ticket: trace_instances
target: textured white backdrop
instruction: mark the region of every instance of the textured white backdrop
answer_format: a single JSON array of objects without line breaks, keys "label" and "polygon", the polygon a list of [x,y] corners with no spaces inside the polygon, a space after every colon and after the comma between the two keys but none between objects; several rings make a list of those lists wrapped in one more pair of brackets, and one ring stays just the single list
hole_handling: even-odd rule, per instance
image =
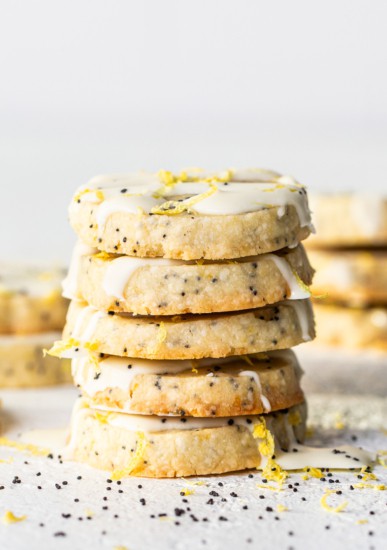
[{"label": "textured white backdrop", "polygon": [[73,189],[95,173],[202,164],[209,167],[262,165],[293,174],[313,189],[365,188],[370,193],[386,190],[387,156],[387,40],[385,30],[387,3],[383,0],[327,0],[323,3],[307,1],[213,0],[76,0],[58,1],[0,0],[0,184],[1,190],[0,213],[1,258],[47,258],[67,260],[74,239],[66,221],[66,207]]}]

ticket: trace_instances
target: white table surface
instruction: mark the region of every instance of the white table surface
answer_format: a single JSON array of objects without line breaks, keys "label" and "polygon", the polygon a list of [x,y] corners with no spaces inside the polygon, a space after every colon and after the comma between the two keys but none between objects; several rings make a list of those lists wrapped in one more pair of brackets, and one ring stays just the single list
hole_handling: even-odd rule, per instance
[{"label": "white table surface", "polygon": [[[0,548],[4,550],[71,549],[114,549],[122,547],[128,550],[167,549],[242,549],[246,548],[310,550],[324,548],[379,549],[386,548],[387,532],[387,492],[370,489],[349,490],[350,484],[359,482],[356,472],[335,472],[324,481],[317,479],[303,481],[300,473],[291,474],[282,491],[272,491],[256,487],[261,481],[260,473],[254,471],[252,479],[246,474],[215,476],[197,479],[159,480],[132,478],[108,484],[106,473],[73,463],[60,464],[58,460],[29,455],[6,447],[0,447],[0,460],[12,459],[11,463],[0,462],[0,517],[9,509],[17,516],[28,515],[24,521],[8,525],[0,524]],[[384,399],[369,396],[345,397],[314,395],[310,401],[310,420],[316,427],[309,443],[334,445],[353,442],[353,437],[357,436],[357,444],[373,451],[387,448],[387,433],[381,429],[385,423],[387,406]],[[2,391],[4,436],[16,440],[27,429],[66,427],[76,392],[71,388],[55,388],[42,390]],[[336,514],[325,511],[319,501],[327,488],[343,492],[331,495],[328,500],[333,506],[348,501],[345,511]],[[377,465],[374,470],[380,481],[371,483],[387,483],[387,469]],[[179,494],[182,489],[191,489],[193,494],[183,497]],[[287,511],[277,512],[277,504],[287,506]],[[338,420],[346,425],[344,429],[334,428]],[[183,510],[184,514],[176,516],[175,509]],[[12,483],[16,475],[21,483]],[[213,490],[220,496],[210,496]],[[214,504],[207,503],[212,497]]]}]

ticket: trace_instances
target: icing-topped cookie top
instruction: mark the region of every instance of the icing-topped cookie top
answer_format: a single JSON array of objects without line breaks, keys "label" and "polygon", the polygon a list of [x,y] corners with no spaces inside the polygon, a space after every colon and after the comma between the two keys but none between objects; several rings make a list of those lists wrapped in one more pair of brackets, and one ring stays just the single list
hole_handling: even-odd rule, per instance
[{"label": "icing-topped cookie top", "polygon": [[282,176],[276,172],[262,169],[226,170],[219,172],[209,172],[199,169],[188,169],[176,174],[163,170],[157,173],[145,172],[99,176],[92,179],[85,185],[80,187],[73,198],[72,206],[82,202],[94,203],[98,205],[97,216],[97,224],[102,228],[108,216],[115,212],[126,212],[131,214],[164,215],[174,216],[182,214],[209,215],[238,215],[274,207],[278,208],[278,217],[282,217],[287,206],[292,205],[297,212],[301,227],[312,228],[306,188],[289,176]]}]

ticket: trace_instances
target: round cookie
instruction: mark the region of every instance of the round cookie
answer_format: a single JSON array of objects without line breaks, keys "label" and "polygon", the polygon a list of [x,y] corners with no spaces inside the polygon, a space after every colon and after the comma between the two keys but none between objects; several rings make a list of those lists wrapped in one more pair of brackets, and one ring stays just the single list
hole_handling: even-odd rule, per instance
[{"label": "round cookie", "polygon": [[372,308],[360,309],[331,305],[319,304],[315,304],[314,309],[316,321],[317,335],[316,344],[341,347],[351,349],[371,349],[385,352],[387,349],[387,308]]},{"label": "round cookie", "polygon": [[43,357],[43,349],[50,347],[53,343],[60,335],[57,333],[42,333],[42,334],[19,336],[0,336],[0,387],[5,388],[28,388],[53,385],[71,382],[71,371],[69,361],[61,361],[54,357],[47,356]]},{"label": "round cookie", "polygon": [[304,398],[300,385],[301,370],[293,352],[288,350],[261,355],[197,361],[153,361],[141,359],[128,359],[111,356],[100,360],[97,364],[88,358],[74,359],[72,367],[74,381],[92,407],[136,414],[157,415],[177,415],[201,417],[232,416],[263,413],[284,409],[302,402]]},{"label": "round cookie", "polygon": [[302,244],[293,249],[274,254],[266,254],[238,261],[216,262],[188,262],[158,258],[143,258],[102,254],[81,256],[78,273],[72,272],[77,281],[74,285],[77,289],[75,295],[98,309],[147,315],[172,315],[190,313],[206,313],[242,310],[260,307],[286,299],[306,298],[310,295],[306,288],[312,281],[313,274]]},{"label": "round cookie", "polygon": [[0,334],[25,334],[61,330],[64,325],[68,302],[61,295],[61,281],[64,275],[64,269],[47,269],[40,267],[0,263]]},{"label": "round cookie", "polygon": [[365,251],[353,250],[337,251],[309,250],[309,258],[316,269],[316,273],[313,283],[313,291],[317,294],[326,296],[326,301],[358,307],[376,304],[387,304],[387,251],[369,250]]},{"label": "round cookie", "polygon": [[308,242],[308,247],[314,247],[327,246],[331,247],[354,246],[387,246],[387,198],[371,194],[342,193],[342,194],[325,194],[311,196],[310,200],[316,232]]},{"label": "round cookie", "polygon": [[111,471],[113,480],[130,475],[148,477],[180,477],[184,476],[217,474],[251,468],[263,468],[277,449],[290,450],[292,445],[303,441],[305,436],[306,408],[304,403],[287,411],[252,417],[198,418],[154,417],[102,412],[88,407],[82,400],[76,406],[73,414],[70,439],[66,454],[68,458],[105,470]]},{"label": "round cookie", "polygon": [[221,174],[207,174],[193,175],[186,172],[176,176],[170,173],[156,174],[135,174],[102,176],[93,180],[78,190],[71,203],[69,211],[71,225],[83,242],[106,252],[145,257],[161,257],[186,260],[207,259],[217,260],[245,257],[274,251],[289,246],[294,246],[309,235],[312,228],[305,188],[290,178],[266,171],[227,171]]},{"label": "round cookie", "polygon": [[65,342],[58,343],[50,352],[62,356],[76,357],[83,353],[85,349],[92,352],[127,357],[137,357],[149,359],[191,359],[207,357],[221,357],[254,353],[279,349],[286,349],[314,338],[314,329],[313,314],[309,300],[293,300],[239,313],[170,317],[141,317],[128,314],[115,314],[102,312],[79,302],[71,302],[63,335]]}]

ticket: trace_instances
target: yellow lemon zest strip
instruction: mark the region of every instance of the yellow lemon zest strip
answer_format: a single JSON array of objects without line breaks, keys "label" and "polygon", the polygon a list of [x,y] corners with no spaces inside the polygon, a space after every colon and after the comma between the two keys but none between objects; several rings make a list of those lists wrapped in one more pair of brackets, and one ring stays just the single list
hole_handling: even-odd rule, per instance
[{"label": "yellow lemon zest strip", "polygon": [[100,412],[95,410],[94,413],[95,418],[101,423],[103,424],[107,424],[108,422],[109,417],[111,417],[111,413],[107,412]]},{"label": "yellow lemon zest strip", "polygon": [[115,257],[114,256],[114,255],[108,253],[103,251],[101,251],[93,255],[94,258],[96,258],[104,260],[109,260]]},{"label": "yellow lemon zest strip", "polygon": [[52,347],[48,350],[44,349],[43,352],[44,356],[48,354],[49,355],[61,358],[64,352],[73,348],[77,348],[81,347],[87,351],[90,355],[90,360],[95,364],[96,358],[94,352],[98,351],[100,344],[100,342],[96,340],[91,342],[82,342],[79,340],[71,337],[65,340],[59,340],[55,342]]},{"label": "yellow lemon zest strip", "polygon": [[363,481],[376,480],[378,480],[377,476],[372,472],[370,470],[368,466],[363,466],[359,474],[359,475],[363,475],[362,476]]},{"label": "yellow lemon zest strip", "polygon": [[241,358],[250,366],[254,367],[254,364],[250,357],[246,355],[241,355],[240,358]]},{"label": "yellow lemon zest strip", "polygon": [[306,467],[302,470],[306,472],[307,473],[303,476],[302,477],[303,480],[307,480],[311,478],[315,478],[320,479],[325,476],[324,475],[323,472],[318,468],[308,467]]},{"label": "yellow lemon zest strip", "polygon": [[48,350],[44,349],[43,354],[44,356],[48,355],[56,357],[62,357],[63,352],[68,350],[74,347],[79,347],[81,343],[78,339],[70,338],[66,340],[61,340],[55,341],[52,347]]},{"label": "yellow lemon zest strip", "polygon": [[278,512],[282,512],[290,510],[287,507],[282,504],[277,504],[277,507],[276,508]]},{"label": "yellow lemon zest strip", "polygon": [[212,195],[218,191],[218,187],[211,183],[208,190],[202,193],[196,195],[184,200],[180,201],[167,201],[159,206],[152,208],[151,212],[152,214],[167,215],[176,215],[181,213],[185,211],[197,203]]},{"label": "yellow lemon zest strip", "polygon": [[86,188],[82,190],[81,190],[74,196],[73,201],[76,202],[80,202],[81,197],[86,194],[91,193],[95,193],[97,199],[102,202],[104,199],[104,193],[100,190]]},{"label": "yellow lemon zest strip", "polygon": [[322,508],[328,512],[333,513],[338,513],[342,512],[347,506],[349,502],[345,501],[336,507],[330,506],[327,501],[328,496],[337,493],[333,490],[327,490],[325,494],[321,497],[320,502]]},{"label": "yellow lemon zest strip", "polygon": [[265,484],[256,484],[257,489],[258,488],[270,490],[275,491],[279,491],[283,489],[280,489],[280,488]]},{"label": "yellow lemon zest strip", "polygon": [[30,453],[31,455],[38,456],[46,456],[50,454],[50,450],[36,446],[32,444],[27,444],[15,441],[10,440],[5,437],[0,437],[0,446],[8,447],[13,448],[19,451],[26,452]]},{"label": "yellow lemon zest strip", "polygon": [[275,449],[275,444],[273,436],[267,427],[264,418],[260,416],[259,422],[254,426],[253,433],[253,437],[260,440],[257,448],[263,457],[267,458],[267,462],[262,472],[262,476],[269,481],[276,481],[281,486],[288,476],[288,473],[281,468],[275,461],[273,457]]},{"label": "yellow lemon zest strip", "polygon": [[186,496],[194,494],[194,491],[186,488],[185,488],[180,491],[180,493],[181,495]]},{"label": "yellow lemon zest strip", "polygon": [[355,488],[362,489],[371,489],[380,491],[384,491],[387,490],[387,486],[383,484],[379,484],[361,483],[351,485]]},{"label": "yellow lemon zest strip", "polygon": [[114,470],[111,475],[110,478],[114,481],[118,480],[131,474],[139,467],[142,456],[143,457],[147,443],[147,441],[144,432],[136,432],[137,440],[137,445],[136,450],[129,463],[128,466],[120,470],[118,469]]},{"label": "yellow lemon zest strip", "polygon": [[28,516],[24,515],[18,517],[14,515],[12,511],[6,511],[4,515],[2,516],[1,520],[4,525],[8,525],[19,522],[24,521],[27,517]]}]

